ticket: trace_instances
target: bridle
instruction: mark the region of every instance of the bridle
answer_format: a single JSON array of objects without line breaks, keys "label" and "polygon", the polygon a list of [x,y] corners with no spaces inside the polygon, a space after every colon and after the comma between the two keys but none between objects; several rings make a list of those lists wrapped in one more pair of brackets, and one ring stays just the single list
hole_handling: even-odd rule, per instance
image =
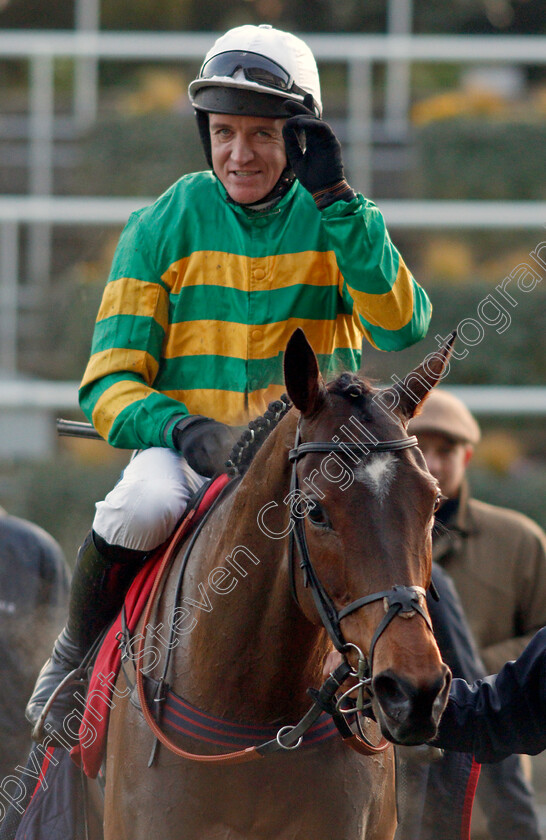
[{"label": "bridle", "polygon": [[[300,558],[299,566],[303,573],[304,586],[310,588],[318,614],[336,649],[343,654],[357,646],[346,642],[340,627],[340,621],[360,608],[379,600],[384,600],[385,615],[374,632],[367,659],[359,650],[359,670],[363,678],[369,680],[372,674],[373,654],[377,641],[396,615],[407,617],[419,613],[432,631],[431,619],[421,605],[427,594],[421,586],[395,585],[391,588],[358,598],[338,611],[322,584],[312,564],[305,531],[304,517],[296,514],[295,506],[291,504],[290,511],[291,524],[289,554],[291,588],[294,599],[298,602],[295,580],[294,543],[298,547]],[[346,442],[301,442],[301,419],[297,427],[294,446],[289,453],[289,459],[292,464],[290,499],[296,499],[299,489],[297,462],[306,455],[313,453],[334,453],[351,451],[361,456],[367,453],[398,451],[418,446],[417,436],[411,436],[392,440],[362,443]]]}]

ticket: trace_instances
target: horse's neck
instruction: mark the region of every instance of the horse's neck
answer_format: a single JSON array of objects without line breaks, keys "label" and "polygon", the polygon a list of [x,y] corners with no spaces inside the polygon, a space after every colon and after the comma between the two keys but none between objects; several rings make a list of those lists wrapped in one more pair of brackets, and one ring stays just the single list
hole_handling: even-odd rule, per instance
[{"label": "horse's neck", "polygon": [[287,463],[286,428],[274,431],[259,451],[237,491],[220,506],[194,548],[184,582],[183,604],[200,603],[193,613],[198,620],[177,655],[177,676],[188,700],[220,716],[262,721],[297,715],[310,704],[304,689],[320,680],[321,664],[327,645],[323,631],[308,622],[291,598],[287,564],[288,540],[268,537],[260,527],[259,513],[267,503],[276,502],[273,510],[286,525],[286,508],[283,501],[289,490],[290,471]]}]

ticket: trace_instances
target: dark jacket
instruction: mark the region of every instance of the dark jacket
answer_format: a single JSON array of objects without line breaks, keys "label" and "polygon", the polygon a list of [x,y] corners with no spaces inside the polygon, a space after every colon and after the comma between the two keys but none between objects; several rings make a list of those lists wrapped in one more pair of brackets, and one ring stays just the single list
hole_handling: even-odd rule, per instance
[{"label": "dark jacket", "polygon": [[473,753],[480,763],[498,761],[513,753],[536,754],[546,749],[546,628],[542,628],[534,637],[517,660],[509,662],[495,675],[477,681],[471,685],[459,678],[453,681],[449,702],[441,720],[439,734],[434,744],[443,748]]},{"label": "dark jacket", "polygon": [[488,674],[497,673],[506,662],[517,658],[536,632],[546,624],[546,539],[543,531],[536,523],[520,513],[495,506],[470,498],[466,484],[462,488],[457,513],[433,537],[433,558],[451,577],[458,593]]},{"label": "dark jacket", "polygon": [[23,713],[40,668],[62,626],[66,612],[69,584],[69,570],[60,547],[50,535],[33,523],[8,514],[0,507],[0,770],[5,774],[12,773],[16,764],[27,755],[31,731]]}]

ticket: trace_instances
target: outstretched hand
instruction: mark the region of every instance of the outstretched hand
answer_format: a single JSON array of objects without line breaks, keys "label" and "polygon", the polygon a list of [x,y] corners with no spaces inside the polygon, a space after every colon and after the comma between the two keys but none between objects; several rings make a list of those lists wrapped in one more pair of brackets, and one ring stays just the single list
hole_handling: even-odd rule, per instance
[{"label": "outstretched hand", "polygon": [[294,115],[288,118],[283,128],[283,135],[288,161],[300,183],[312,194],[320,210],[337,200],[351,201],[356,195],[345,180],[340,143],[329,124],[317,116],[312,109],[313,101],[311,94],[306,94],[303,104],[289,100],[285,102],[286,111]]}]

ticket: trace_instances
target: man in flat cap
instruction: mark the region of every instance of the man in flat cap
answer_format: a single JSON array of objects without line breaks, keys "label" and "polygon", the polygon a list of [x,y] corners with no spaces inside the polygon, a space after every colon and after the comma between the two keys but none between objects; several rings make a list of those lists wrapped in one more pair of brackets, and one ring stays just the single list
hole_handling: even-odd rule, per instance
[{"label": "man in flat cap", "polygon": [[[433,560],[453,579],[487,674],[495,673],[509,660],[516,659],[538,629],[546,624],[546,536],[537,524],[520,513],[488,504],[471,498],[466,477],[466,470],[480,437],[480,428],[467,407],[447,390],[435,389],[425,403],[422,412],[409,423],[409,431],[417,436],[429,470],[438,480],[445,500],[436,515],[437,522],[433,535]],[[518,756],[512,756],[503,763],[483,767],[478,790],[478,800],[486,816],[490,835],[497,840],[540,838],[538,820],[533,806],[531,792],[523,777]]]},{"label": "man in flat cap", "polygon": [[422,413],[409,423],[410,433],[416,434],[429,469],[436,478],[446,499],[436,515],[438,526],[434,539],[433,559],[445,569],[454,581],[488,673],[495,673],[509,660],[517,658],[538,629],[546,624],[546,536],[539,526],[527,517],[515,511],[497,507],[471,498],[466,479],[466,470],[480,437],[480,429],[475,419],[463,403],[447,390],[435,389],[425,403]]}]

